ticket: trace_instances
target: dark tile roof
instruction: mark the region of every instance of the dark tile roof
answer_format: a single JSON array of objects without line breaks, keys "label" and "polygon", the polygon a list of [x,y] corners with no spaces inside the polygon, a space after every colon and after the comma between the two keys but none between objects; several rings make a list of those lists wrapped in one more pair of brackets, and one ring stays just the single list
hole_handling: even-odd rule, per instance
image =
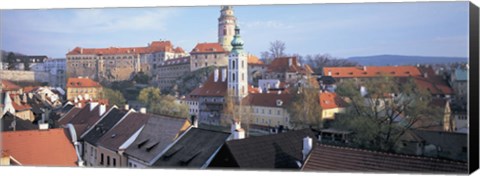
[{"label": "dark tile roof", "polygon": [[[26,130],[31,130],[38,129],[38,127],[30,122],[31,121],[24,120],[17,117],[9,112],[6,112],[0,120],[0,124],[2,125],[1,131],[13,131],[13,125],[15,126],[15,130],[17,131]],[[12,122],[16,121],[15,122],[15,123]]]},{"label": "dark tile roof", "polygon": [[117,151],[121,145],[143,126],[144,126],[150,116],[146,114],[143,114],[135,112],[131,112],[109,131],[100,138],[97,142],[97,146],[101,146],[108,149],[113,151]]},{"label": "dark tile roof", "polygon": [[69,120],[72,120],[82,109],[83,108],[73,107],[72,109],[65,114],[64,115],[64,116],[59,119],[58,122],[61,125],[65,125],[71,121]]},{"label": "dark tile roof", "polygon": [[69,104],[65,105],[61,110],[61,111],[66,112],[70,111],[74,106],[75,105]]},{"label": "dark tile roof", "polygon": [[98,140],[116,124],[122,119],[127,112],[117,109],[119,108],[112,107],[110,111],[108,111],[106,115],[94,126],[87,132],[82,137],[83,140],[90,143],[90,144],[95,145]]},{"label": "dark tile roof", "polygon": [[467,163],[450,161],[424,157],[412,156],[388,153],[351,148],[328,145],[318,144],[313,149],[310,155],[307,159],[302,169],[306,171],[328,171],[359,172],[414,172],[437,173],[451,172],[462,173],[467,173],[468,169]]},{"label": "dark tile roof", "polygon": [[78,114],[69,121],[66,123],[70,123],[79,128],[77,130],[76,128],[76,133],[78,137],[78,138],[87,130],[92,126],[100,119],[99,110],[100,105],[95,106],[91,111],[90,109],[91,104],[89,104],[83,108]]},{"label": "dark tile roof", "polygon": [[172,117],[160,115],[156,115],[150,114],[150,117],[142,130],[139,135],[136,139],[124,152],[129,156],[148,163],[152,162],[152,160],[164,150],[178,138],[190,125],[189,121],[184,118]]},{"label": "dark tile roof", "polygon": [[303,162],[303,156],[302,152],[303,146],[303,138],[309,136],[315,140],[316,138],[313,132],[309,129],[303,129],[305,130],[291,131],[278,134],[254,137],[250,137],[245,139],[228,141],[226,145],[234,159],[240,168],[259,169],[272,169],[276,168],[287,169],[298,169],[299,167],[297,161]]},{"label": "dark tile roof", "polygon": [[467,148],[468,144],[468,135],[463,133],[459,133],[440,131],[418,130],[413,130],[414,133],[425,142],[425,145],[432,144],[441,148],[441,152],[439,153],[439,157],[443,157],[449,159],[463,161],[467,161],[467,151],[462,152],[462,150]]},{"label": "dark tile roof", "polygon": [[209,130],[205,129],[196,128],[192,128],[184,135],[156,161],[153,165],[155,167],[189,167],[200,168],[206,164],[210,157],[212,157],[215,153],[225,142],[230,135],[230,133]]}]

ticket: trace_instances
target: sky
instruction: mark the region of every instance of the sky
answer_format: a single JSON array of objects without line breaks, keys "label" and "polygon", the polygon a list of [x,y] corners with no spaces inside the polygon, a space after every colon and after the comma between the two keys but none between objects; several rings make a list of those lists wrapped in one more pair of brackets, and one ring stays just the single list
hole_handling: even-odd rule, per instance
[{"label": "sky", "polygon": [[[468,2],[420,2],[418,3],[369,3],[292,5],[234,6],[234,13],[240,26],[242,38],[245,42],[244,48],[248,52],[259,56],[262,51],[268,50],[271,41],[279,40],[286,43],[286,53],[303,55],[312,54],[326,54],[341,58],[387,54],[426,56],[468,57]],[[22,53],[29,55],[46,55],[53,58],[64,58],[66,53],[77,46],[87,48],[124,47],[142,47],[155,40],[170,40],[175,46],[179,46],[190,52],[198,42],[217,42],[217,29],[220,6],[204,6],[199,7],[114,8],[70,9],[0,10],[0,49]]]}]

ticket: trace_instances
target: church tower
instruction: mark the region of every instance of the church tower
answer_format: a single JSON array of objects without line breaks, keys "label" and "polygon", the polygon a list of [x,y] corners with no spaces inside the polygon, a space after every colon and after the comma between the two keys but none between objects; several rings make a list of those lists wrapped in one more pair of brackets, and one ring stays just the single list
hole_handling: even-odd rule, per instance
[{"label": "church tower", "polygon": [[231,41],[232,49],[229,55],[228,72],[228,89],[232,91],[230,96],[234,96],[235,100],[240,100],[248,95],[248,89],[247,58],[247,54],[243,50],[244,41],[241,38],[240,34],[240,30],[237,25],[235,28],[235,34],[233,40]]},{"label": "church tower", "polygon": [[233,9],[232,6],[221,6],[221,14],[219,18],[218,19],[218,42],[225,50],[230,51],[232,48],[231,42],[233,39],[236,22],[236,19],[233,13]]}]

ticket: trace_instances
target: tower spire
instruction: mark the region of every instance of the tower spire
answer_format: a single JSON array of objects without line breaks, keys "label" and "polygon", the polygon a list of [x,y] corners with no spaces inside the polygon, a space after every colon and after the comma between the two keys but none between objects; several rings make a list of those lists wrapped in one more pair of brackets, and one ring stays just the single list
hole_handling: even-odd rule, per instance
[{"label": "tower spire", "polygon": [[228,72],[229,72],[228,88],[233,91],[233,96],[238,103],[240,100],[248,95],[248,84],[247,79],[248,81],[247,62],[247,56],[243,49],[244,42],[241,38],[240,33],[240,29],[237,24],[235,28],[235,34],[231,43],[232,49],[229,55],[229,68]]},{"label": "tower spire", "polygon": [[234,31],[236,23],[236,17],[234,16],[233,7],[231,6],[221,6],[221,13],[219,18],[218,19],[218,42],[225,50],[229,51],[232,49],[231,42],[233,38],[234,34]]}]

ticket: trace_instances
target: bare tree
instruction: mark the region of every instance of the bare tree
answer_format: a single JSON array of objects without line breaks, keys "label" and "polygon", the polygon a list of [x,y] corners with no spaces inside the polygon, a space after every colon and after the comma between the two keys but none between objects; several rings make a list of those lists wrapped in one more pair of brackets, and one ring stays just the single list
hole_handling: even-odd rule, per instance
[{"label": "bare tree", "polygon": [[276,41],[270,42],[270,46],[269,51],[271,55],[272,58],[276,58],[286,56],[285,51],[286,47],[285,46],[285,42],[277,40]]},{"label": "bare tree", "polygon": [[321,73],[324,66],[325,67],[343,67],[356,66],[359,64],[358,63],[351,61],[347,59],[343,59],[334,57],[327,54],[318,54],[314,55],[309,55],[305,56],[305,60],[312,68],[315,73]]}]

